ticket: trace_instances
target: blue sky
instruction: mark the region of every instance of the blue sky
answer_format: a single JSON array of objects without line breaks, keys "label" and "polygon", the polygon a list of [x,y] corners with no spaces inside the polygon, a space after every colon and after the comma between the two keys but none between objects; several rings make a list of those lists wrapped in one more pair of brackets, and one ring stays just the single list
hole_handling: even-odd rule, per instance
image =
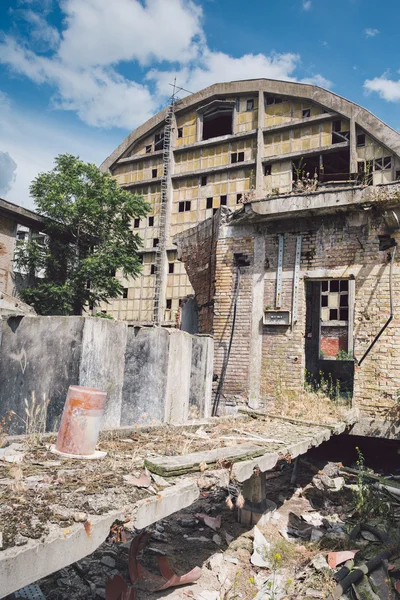
[{"label": "blue sky", "polygon": [[54,156],[63,152],[71,152],[99,165],[129,132],[165,105],[175,76],[179,85],[194,92],[218,81],[263,77],[316,83],[364,106],[400,132],[400,73],[399,33],[400,3],[396,0],[386,0],[384,6],[374,0],[251,0],[109,0],[2,0],[0,10],[0,196],[28,207],[34,206],[29,195],[29,183],[39,172],[51,169]]}]

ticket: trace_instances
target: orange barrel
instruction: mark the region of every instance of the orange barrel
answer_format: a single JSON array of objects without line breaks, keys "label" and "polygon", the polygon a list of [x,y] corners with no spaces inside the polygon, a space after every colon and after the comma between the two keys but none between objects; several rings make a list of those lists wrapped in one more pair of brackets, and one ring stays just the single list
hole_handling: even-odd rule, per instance
[{"label": "orange barrel", "polygon": [[62,416],[56,444],[55,448],[58,452],[75,455],[90,455],[94,454],[98,440],[101,422],[104,412],[106,393],[98,389],[72,385],[69,388]]}]

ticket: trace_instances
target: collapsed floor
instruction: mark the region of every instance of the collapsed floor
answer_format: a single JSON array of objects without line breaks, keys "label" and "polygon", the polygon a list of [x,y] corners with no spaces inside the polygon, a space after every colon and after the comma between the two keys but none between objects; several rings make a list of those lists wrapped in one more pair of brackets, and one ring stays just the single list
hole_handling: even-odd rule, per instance
[{"label": "collapsed floor", "polygon": [[[328,443],[303,455],[299,463],[295,485],[291,483],[293,466],[282,460],[267,475],[267,493],[272,509],[265,524],[249,530],[237,522],[237,508],[234,504],[240,504],[240,486],[228,484],[223,489],[214,472],[204,471],[201,475],[201,498],[190,507],[151,526],[152,536],[139,559],[151,573],[157,574],[156,557],[167,555],[173,570],[180,575],[201,566],[201,576],[197,583],[154,594],[154,582],[136,581],[136,600],[148,600],[166,596],[178,600],[250,599],[255,597],[269,600],[326,598],[336,588],[335,574],[340,570],[341,551],[350,551],[347,559],[357,550],[354,560],[359,565],[389,547],[387,543],[381,543],[374,533],[362,531],[351,540],[349,534],[358,522],[366,522],[391,537],[396,536],[400,513],[396,498],[379,495],[379,490],[369,487],[365,469],[363,479],[345,470],[341,463],[327,462],[327,454],[334,455],[334,451],[326,452]],[[111,598],[106,591],[107,581],[118,575],[129,583],[129,550],[131,533],[119,527],[114,529],[108,540],[92,555],[36,583],[46,600]],[[335,598],[380,599],[397,597],[394,590],[400,576],[400,552],[398,542],[389,561],[385,560],[371,574],[355,584],[347,594],[331,596]],[[400,469],[391,464],[392,476],[399,477]],[[364,469],[360,453],[355,467]],[[348,437],[343,446],[356,445]],[[362,505],[363,500],[371,506]]]}]

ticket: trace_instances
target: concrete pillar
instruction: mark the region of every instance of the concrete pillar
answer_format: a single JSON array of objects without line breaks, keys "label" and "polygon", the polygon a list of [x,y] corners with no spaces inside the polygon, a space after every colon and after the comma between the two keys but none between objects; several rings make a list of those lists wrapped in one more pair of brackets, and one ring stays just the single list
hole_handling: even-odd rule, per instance
[{"label": "concrete pillar", "polygon": [[179,330],[169,329],[169,345],[168,374],[165,405],[165,414],[164,418],[165,422],[183,422],[188,420],[189,412],[190,379],[191,373],[192,351],[192,336]]},{"label": "concrete pillar", "polygon": [[249,380],[249,407],[253,409],[259,408],[260,402],[261,380],[262,354],[262,346],[264,298],[265,249],[265,238],[260,234],[256,234],[254,238],[254,262],[252,280],[252,315],[251,328],[250,351]]},{"label": "concrete pillar", "polygon": [[358,170],[357,159],[357,154],[356,145],[357,141],[356,130],[356,124],[355,119],[353,116],[350,120],[350,174],[357,174]]},{"label": "concrete pillar", "polygon": [[190,383],[190,396],[189,400],[190,418],[206,418],[211,416],[211,407],[212,389],[213,367],[214,342],[212,337],[205,335],[196,335],[192,337],[192,353]]},{"label": "concrete pillar", "polygon": [[246,502],[243,507],[239,509],[238,518],[239,522],[247,527],[251,527],[258,523],[262,524],[267,521],[266,517],[271,511],[271,506],[266,499],[266,487],[265,472],[259,472],[253,474],[250,479],[246,480],[243,485],[242,493]]},{"label": "concrete pillar", "polygon": [[260,90],[258,98],[258,117],[257,140],[256,174],[256,199],[260,199],[264,197],[264,183],[263,166],[262,161],[264,154],[264,136],[262,128],[264,127],[265,119],[264,92]]}]

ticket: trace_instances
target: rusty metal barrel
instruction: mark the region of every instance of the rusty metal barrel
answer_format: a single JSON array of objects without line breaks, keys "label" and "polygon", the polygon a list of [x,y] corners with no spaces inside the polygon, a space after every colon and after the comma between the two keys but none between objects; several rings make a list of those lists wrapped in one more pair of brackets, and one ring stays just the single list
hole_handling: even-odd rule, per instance
[{"label": "rusty metal barrel", "polygon": [[89,456],[94,455],[99,435],[101,422],[104,412],[106,393],[98,389],[72,385],[69,388],[62,416],[56,444],[55,447],[56,451],[65,454],[80,456]]}]

